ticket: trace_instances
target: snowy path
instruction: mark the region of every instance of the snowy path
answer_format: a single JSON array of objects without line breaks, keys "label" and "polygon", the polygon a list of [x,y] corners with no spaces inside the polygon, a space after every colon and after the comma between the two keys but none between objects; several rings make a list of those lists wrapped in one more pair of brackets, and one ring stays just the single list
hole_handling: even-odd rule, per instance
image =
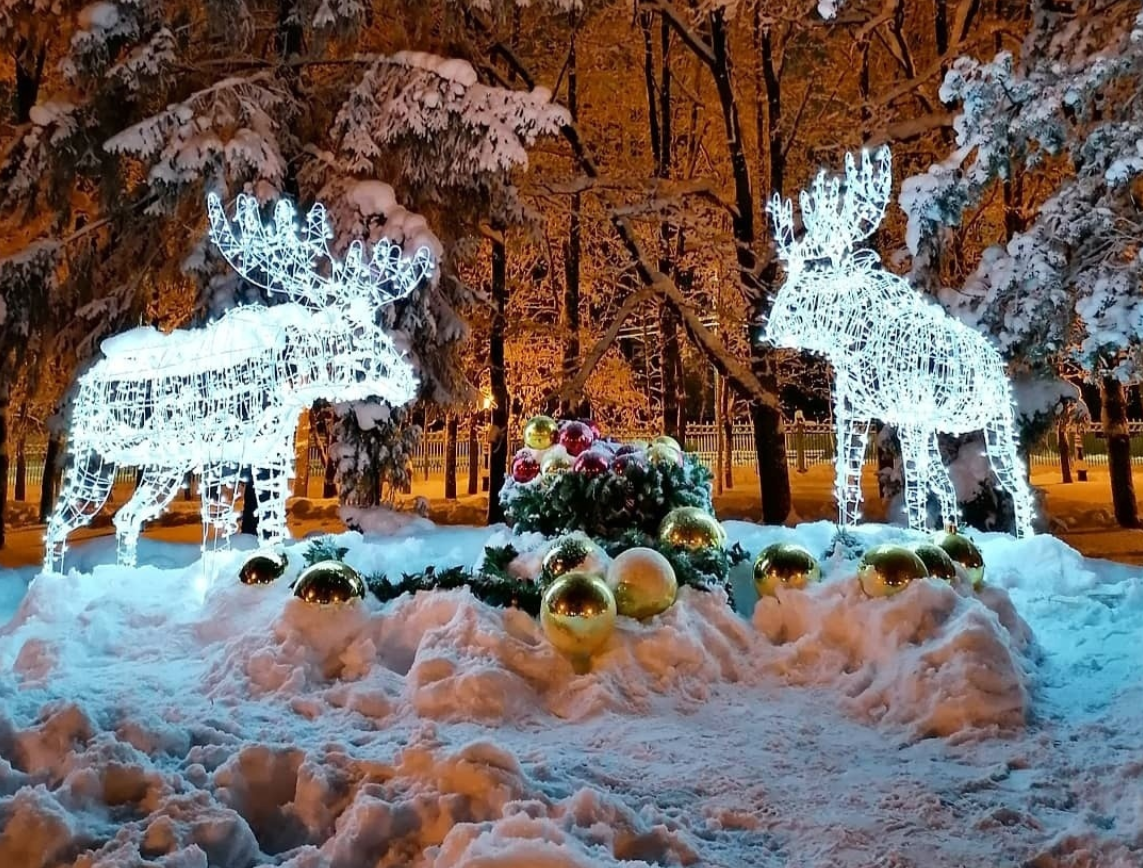
[{"label": "snowy path", "polygon": [[[998,590],[991,609],[932,582],[886,603],[848,595],[844,563],[830,564],[831,586],[739,617],[709,596],[689,593],[673,611],[648,627],[626,622],[592,674],[576,677],[522,612],[490,610],[464,593],[435,594],[333,614],[289,601],[284,584],[250,589],[225,578],[207,591],[192,549],[153,543],[149,555],[169,565],[37,579],[15,620],[0,633],[0,865],[21,867],[159,865],[169,868],[274,864],[297,868],[387,866],[498,868],[677,865],[777,868],[1002,868],[1137,868],[1143,864],[1143,584],[1135,568],[1084,560],[1050,537],[1022,543],[985,538],[990,574],[1031,627],[1037,642],[1025,646]],[[473,561],[489,533],[483,529],[440,529],[418,521],[381,540],[348,536],[350,559],[369,572]],[[755,550],[775,534],[792,534],[821,550],[828,524],[780,531],[731,522],[731,534]],[[110,554],[94,543],[79,556],[86,569]],[[221,555],[219,577],[232,576],[241,554]],[[1015,714],[1029,722],[996,731]],[[766,641],[779,626],[787,641]],[[917,737],[935,726],[947,736]]]}]

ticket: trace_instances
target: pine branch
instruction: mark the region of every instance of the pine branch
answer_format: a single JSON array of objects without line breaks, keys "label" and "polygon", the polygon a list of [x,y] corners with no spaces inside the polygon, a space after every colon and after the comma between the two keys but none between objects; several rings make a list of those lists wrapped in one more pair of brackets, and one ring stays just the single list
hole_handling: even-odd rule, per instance
[{"label": "pine branch", "polygon": [[485,603],[501,608],[518,608],[535,617],[539,615],[542,590],[534,582],[489,574],[484,572],[475,573],[468,569],[458,566],[439,571],[430,566],[423,572],[403,575],[400,581],[392,582],[383,574],[376,574],[367,578],[367,585],[376,598],[382,602],[391,601],[407,593],[414,594],[421,591],[452,590],[467,587],[475,597]]}]

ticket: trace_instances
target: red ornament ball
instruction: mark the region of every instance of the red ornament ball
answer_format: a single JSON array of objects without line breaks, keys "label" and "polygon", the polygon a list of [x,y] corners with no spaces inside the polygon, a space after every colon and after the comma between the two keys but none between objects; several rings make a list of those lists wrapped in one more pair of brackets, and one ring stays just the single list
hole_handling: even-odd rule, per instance
[{"label": "red ornament ball", "polygon": [[559,435],[559,442],[572,457],[578,456],[586,451],[592,444],[595,438],[590,428],[586,424],[576,421],[571,421],[562,426]]},{"label": "red ornament ball", "polygon": [[522,450],[515,455],[512,464],[512,479],[518,483],[527,483],[539,476],[541,469],[539,462],[530,450]]},{"label": "red ornament ball", "polygon": [[635,471],[646,469],[647,465],[646,460],[642,453],[634,449],[631,451],[617,454],[611,463],[611,471],[620,475],[625,475]]},{"label": "red ornament ball", "polygon": [[588,450],[578,455],[573,465],[573,471],[594,478],[606,472],[608,468],[608,457],[596,451]]}]

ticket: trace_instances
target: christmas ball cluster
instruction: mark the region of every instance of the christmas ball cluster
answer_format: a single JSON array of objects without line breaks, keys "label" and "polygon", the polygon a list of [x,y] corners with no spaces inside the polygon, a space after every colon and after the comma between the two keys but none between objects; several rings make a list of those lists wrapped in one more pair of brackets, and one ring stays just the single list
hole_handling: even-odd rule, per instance
[{"label": "christmas ball cluster", "polygon": [[[543,557],[538,580],[544,588],[540,614],[541,625],[551,644],[580,667],[607,642],[619,615],[645,620],[667,611],[675,602],[679,584],[672,563],[655,549],[640,547],[625,550],[609,562],[601,548],[587,534],[576,532],[558,537]],[[556,474],[571,473],[593,478],[609,473],[621,476],[642,472],[654,464],[681,466],[685,460],[681,445],[669,436],[623,444],[602,438],[598,428],[586,420],[557,421],[549,416],[535,416],[526,423],[523,434],[524,446],[513,458],[512,479],[522,486]],[[673,510],[663,519],[658,538],[666,545],[690,551],[724,545],[725,533],[713,516],[701,509],[685,507]]]},{"label": "christmas ball cluster", "polygon": [[917,579],[931,577],[951,582],[956,580],[958,566],[963,570],[974,588],[979,588],[983,581],[984,562],[979,549],[972,540],[953,531],[937,533],[931,541],[908,547],[889,545],[876,546],[865,553],[860,564],[858,576],[862,588],[869,597],[887,597],[900,592]]},{"label": "christmas ball cluster", "polygon": [[548,415],[533,416],[525,425],[523,433],[524,447],[514,455],[511,466],[511,477],[517,484],[528,484],[538,479],[565,472],[572,472],[592,478],[608,473],[626,475],[644,469],[650,464],[682,466],[684,459],[683,449],[675,439],[668,436],[657,437],[650,443],[639,441],[627,444],[620,444],[602,437],[598,428],[590,421],[573,419],[558,421]]},{"label": "christmas ball cluster", "polygon": [[[352,602],[365,598],[366,585],[359,573],[344,562],[332,559],[319,561],[308,566],[301,572],[292,586],[293,595],[307,603],[325,606]],[[248,556],[239,571],[238,578],[245,585],[265,585],[273,583],[283,575],[288,565],[288,559],[284,553],[272,550],[259,550]]]},{"label": "christmas ball cluster", "polygon": [[[646,621],[668,610],[677,598],[678,580],[671,562],[657,550],[646,547],[634,547],[621,552],[607,565],[605,552],[583,533],[571,533],[556,539],[542,559],[539,581],[546,586],[541,604],[541,624],[551,644],[570,658],[580,668],[586,667],[586,659],[605,644],[619,615]],[[683,507],[670,511],[662,522],[659,540],[665,545],[691,551],[723,547],[726,537],[721,525],[708,513],[696,508]]]},{"label": "christmas ball cluster", "polygon": [[[983,559],[977,546],[968,538],[951,531],[937,534],[931,542],[921,542],[910,547],[890,544],[877,545],[865,552],[859,564],[857,576],[861,588],[868,597],[878,598],[892,596],[904,590],[915,580],[930,577],[952,582],[957,578],[958,567],[964,571],[974,586],[979,587],[983,580]],[[794,543],[778,543],[765,548],[755,561],[753,572],[754,585],[760,597],[776,596],[779,588],[802,589],[821,579],[820,564],[808,550]]]}]

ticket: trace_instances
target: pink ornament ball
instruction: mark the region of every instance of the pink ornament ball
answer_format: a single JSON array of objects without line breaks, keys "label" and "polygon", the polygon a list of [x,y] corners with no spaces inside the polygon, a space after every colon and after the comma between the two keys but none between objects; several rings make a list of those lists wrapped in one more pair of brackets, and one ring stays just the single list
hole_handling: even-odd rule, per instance
[{"label": "pink ornament ball", "polygon": [[539,462],[530,450],[520,450],[513,459],[511,471],[513,480],[518,483],[527,483],[539,476],[541,469]]},{"label": "pink ornament ball", "polygon": [[578,455],[573,465],[573,471],[592,478],[599,476],[608,470],[608,457],[596,451],[589,450],[583,452]]},{"label": "pink ornament ball", "polygon": [[571,456],[576,457],[583,453],[591,446],[595,439],[590,428],[582,422],[572,421],[562,426],[559,435],[559,442]]}]

